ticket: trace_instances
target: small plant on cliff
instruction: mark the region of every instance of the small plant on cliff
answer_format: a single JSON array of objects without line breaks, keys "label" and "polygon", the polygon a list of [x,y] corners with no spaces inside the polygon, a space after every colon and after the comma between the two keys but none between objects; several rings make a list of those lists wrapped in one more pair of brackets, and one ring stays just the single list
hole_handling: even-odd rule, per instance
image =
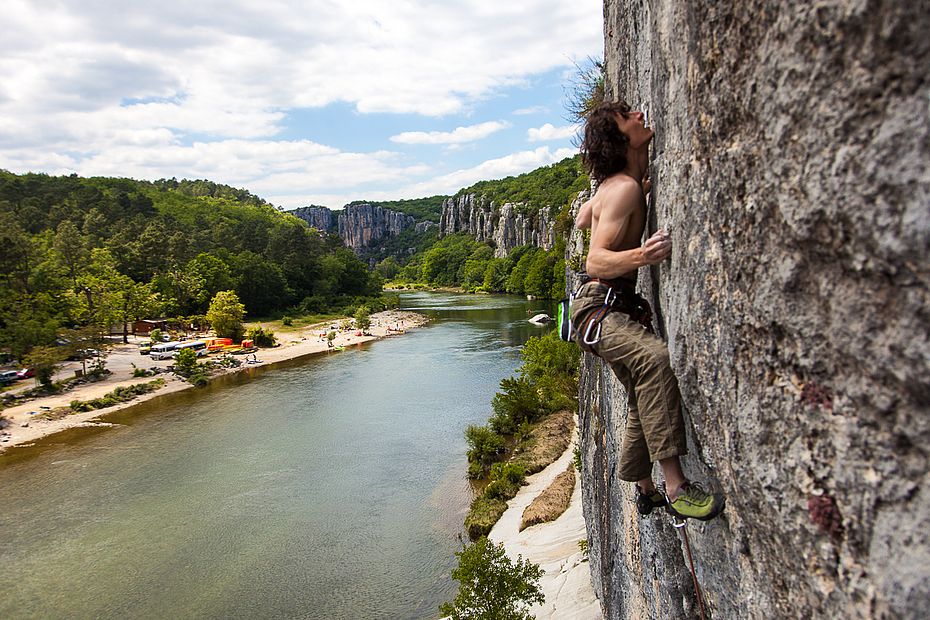
[{"label": "small plant on cliff", "polygon": [[583,122],[594,109],[605,100],[605,69],[603,59],[589,57],[581,63],[574,63],[576,70],[568,86],[564,88],[565,92],[566,119],[574,123]]},{"label": "small plant on cliff", "polygon": [[540,567],[520,557],[514,562],[508,558],[502,545],[490,542],[486,537],[456,553],[460,563],[452,572],[452,577],[460,583],[458,593],[453,601],[444,603],[440,607],[440,612],[456,620],[475,618],[494,620],[521,620],[533,618],[528,612],[529,605],[544,603],[545,598],[539,585],[539,579],[545,573]]}]

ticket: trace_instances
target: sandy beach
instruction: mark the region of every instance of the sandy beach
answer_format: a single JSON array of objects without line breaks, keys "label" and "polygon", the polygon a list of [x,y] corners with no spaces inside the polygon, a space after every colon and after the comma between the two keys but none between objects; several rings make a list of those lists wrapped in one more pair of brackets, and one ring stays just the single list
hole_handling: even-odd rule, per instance
[{"label": "sandy beach", "polygon": [[[167,368],[174,360],[155,361],[139,353],[139,342],[149,339],[131,336],[128,345],[120,342],[108,348],[106,367],[113,373],[101,381],[82,385],[63,393],[30,400],[22,404],[6,408],[1,413],[3,427],[0,431],[0,452],[16,446],[28,446],[37,440],[68,429],[84,426],[97,426],[105,424],[97,420],[102,416],[137,404],[154,397],[186,389],[196,389],[190,383],[170,373],[161,373],[154,377],[132,377],[134,368]],[[335,320],[292,331],[275,333],[279,346],[259,349],[256,353],[257,363],[244,363],[238,368],[224,370],[222,374],[240,372],[246,369],[317,354],[326,354],[331,348],[319,335],[342,323],[342,320]],[[333,343],[334,347],[353,345],[403,333],[409,329],[421,326],[427,322],[427,317],[417,313],[397,310],[388,310],[371,315],[371,325],[367,335],[356,336],[356,330],[339,331]],[[118,387],[148,382],[160,377],[167,383],[162,388],[128,402],[103,409],[71,414],[56,420],[41,419],[41,414],[52,409],[69,405],[72,400],[87,400],[103,396]],[[81,367],[80,362],[67,362],[58,373],[56,379],[70,376]],[[33,385],[31,380],[18,387],[16,391],[27,389]]]},{"label": "sandy beach", "polygon": [[572,443],[562,456],[542,471],[527,478],[527,483],[509,503],[507,510],[490,532],[489,539],[503,544],[508,556],[514,560],[520,555],[546,570],[539,583],[546,598],[544,603],[531,608],[530,613],[538,619],[579,620],[594,620],[602,618],[600,605],[594,593],[590,572],[590,565],[583,557],[578,542],[587,538],[585,523],[582,513],[580,480],[577,478],[568,509],[554,521],[529,527],[520,532],[519,527],[524,510],[561,472],[565,471],[573,457],[573,446],[577,436],[577,428],[573,433]]}]

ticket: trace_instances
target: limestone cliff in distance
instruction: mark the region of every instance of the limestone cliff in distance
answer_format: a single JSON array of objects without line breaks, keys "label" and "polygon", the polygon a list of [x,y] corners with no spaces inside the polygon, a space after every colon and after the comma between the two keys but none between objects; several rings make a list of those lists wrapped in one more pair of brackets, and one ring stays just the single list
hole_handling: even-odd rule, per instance
[{"label": "limestone cliff in distance", "polygon": [[[640,289],[655,303],[657,328],[668,340],[672,364],[679,378],[688,425],[690,455],[684,458],[686,474],[728,494],[723,517],[687,528],[710,618],[926,618],[930,589],[930,414],[928,343],[930,204],[928,85],[930,14],[925,4],[751,0],[740,2],[606,0],[604,15],[606,85],[609,96],[648,106],[655,130],[648,232],[669,227],[674,245],[670,261],[639,273]],[[583,460],[583,491],[592,573],[606,618],[696,618],[698,612],[683,547],[667,516],[637,517],[631,485],[616,478],[615,466],[626,415],[624,391],[600,361],[586,354],[583,365],[580,420]]]},{"label": "limestone cliff in distance", "polygon": [[522,204],[515,205],[509,202],[499,205],[474,194],[466,194],[461,196],[450,198],[444,202],[439,227],[442,236],[464,232],[472,236],[478,241],[489,242],[494,246],[496,257],[506,256],[513,248],[523,245],[530,245],[548,250],[552,248],[555,242],[555,229],[550,207],[543,207],[531,212],[521,212]]}]

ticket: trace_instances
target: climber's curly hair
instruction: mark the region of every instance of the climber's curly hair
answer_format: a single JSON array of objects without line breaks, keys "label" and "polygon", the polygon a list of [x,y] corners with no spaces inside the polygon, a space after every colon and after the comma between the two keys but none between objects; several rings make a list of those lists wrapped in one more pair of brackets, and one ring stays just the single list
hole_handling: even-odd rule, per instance
[{"label": "climber's curly hair", "polygon": [[581,151],[583,165],[593,179],[599,182],[623,170],[627,165],[627,150],[629,143],[628,137],[620,131],[616,121],[617,113],[625,117],[630,111],[630,107],[624,102],[605,102],[597,106],[589,115],[585,125]]}]

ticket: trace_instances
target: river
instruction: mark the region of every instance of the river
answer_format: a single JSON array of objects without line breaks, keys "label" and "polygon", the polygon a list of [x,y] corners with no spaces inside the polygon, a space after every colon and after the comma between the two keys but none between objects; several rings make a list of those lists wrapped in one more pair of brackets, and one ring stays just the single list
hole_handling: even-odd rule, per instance
[{"label": "river", "polygon": [[405,292],[400,307],[429,314],[432,323],[409,333],[334,353],[222,378],[206,388],[161,397],[106,418],[117,426],[101,430],[79,429],[0,457],[0,566],[4,587],[0,595],[0,618],[302,618],[313,619],[436,618],[438,603],[453,598],[457,584],[450,577],[471,494],[466,474],[464,427],[485,422],[498,384],[519,366],[519,346],[544,330],[527,323],[527,310],[549,310],[544,304],[511,297]]}]

